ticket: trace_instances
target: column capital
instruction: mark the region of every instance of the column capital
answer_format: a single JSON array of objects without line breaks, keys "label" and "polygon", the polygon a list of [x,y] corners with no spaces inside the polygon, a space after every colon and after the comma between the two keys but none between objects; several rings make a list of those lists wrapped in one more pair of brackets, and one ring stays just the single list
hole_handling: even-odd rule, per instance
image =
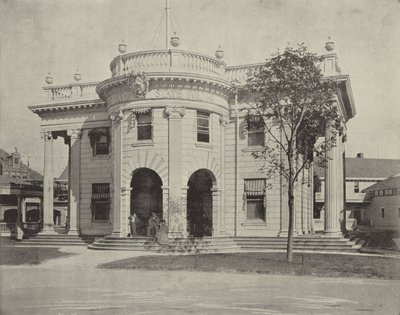
[{"label": "column capital", "polygon": [[41,131],[41,138],[45,140],[46,141],[53,139],[52,132],[47,130],[43,130],[45,131]]},{"label": "column capital", "polygon": [[67,130],[67,136],[71,137],[71,139],[80,139],[80,138],[82,134],[82,130],[78,128],[74,129],[71,129]]},{"label": "column capital", "polygon": [[110,119],[113,124],[116,123],[123,121],[124,117],[124,115],[122,111],[121,110],[118,112],[114,112],[114,113],[110,115]]},{"label": "column capital", "polygon": [[220,115],[219,121],[221,126],[226,127],[227,123],[228,125],[230,121],[229,119],[230,118],[224,115]]},{"label": "column capital", "polygon": [[185,107],[177,107],[173,106],[175,107],[167,107],[165,108],[165,112],[167,115],[169,119],[180,119],[185,115],[186,111]]}]

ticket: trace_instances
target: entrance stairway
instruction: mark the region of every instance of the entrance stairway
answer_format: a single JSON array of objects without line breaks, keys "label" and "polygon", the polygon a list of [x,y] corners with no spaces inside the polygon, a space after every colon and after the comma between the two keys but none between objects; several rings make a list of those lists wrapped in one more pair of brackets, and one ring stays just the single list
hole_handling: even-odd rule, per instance
[{"label": "entrance stairway", "polygon": [[221,252],[231,252],[238,251],[239,247],[236,243],[233,238],[227,237],[214,238],[210,237],[196,238],[178,239],[170,240],[170,244],[158,244],[155,239],[151,237],[137,236],[133,238],[120,238],[111,236],[107,236],[96,241],[87,247],[90,249],[101,250],[118,250],[141,251],[150,251],[164,253],[193,253],[197,251],[202,253]]},{"label": "entrance stairway", "polygon": [[25,235],[22,242],[17,242],[15,246],[30,246],[34,247],[36,246],[45,247],[43,246],[50,247],[75,246],[87,246],[94,241],[94,237],[84,237],[73,235],[62,234],[46,235],[36,234],[38,235]]},{"label": "entrance stairway", "polygon": [[[99,250],[117,250],[140,251],[148,251],[164,253],[194,253],[195,251],[203,253],[224,252],[258,252],[276,250],[286,250],[286,245],[287,239],[283,237],[223,237],[215,238],[209,237],[181,239],[170,240],[170,244],[164,245],[158,244],[155,239],[148,237],[122,238],[107,236],[96,241],[87,247],[90,249]],[[326,238],[316,235],[310,236],[300,236],[294,238],[294,251],[312,251],[335,252],[356,252],[362,247],[363,242],[357,239],[353,240],[342,238]]]},{"label": "entrance stairway", "polygon": [[[356,252],[361,248],[364,242],[358,239],[354,239],[352,240],[341,237],[330,238],[312,234],[314,235],[298,236],[293,238],[293,251],[312,251],[335,252]],[[267,250],[286,250],[287,244],[287,237],[239,237],[235,239],[242,251],[249,252],[261,252]]]}]

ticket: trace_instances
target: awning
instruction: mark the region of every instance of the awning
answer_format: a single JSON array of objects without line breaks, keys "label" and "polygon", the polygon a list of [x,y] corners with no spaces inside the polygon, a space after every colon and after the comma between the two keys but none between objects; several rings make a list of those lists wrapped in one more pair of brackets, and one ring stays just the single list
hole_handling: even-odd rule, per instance
[{"label": "awning", "polygon": [[260,196],[264,195],[266,185],[265,184],[265,179],[251,179],[249,180],[245,180],[245,192],[246,196]]},{"label": "awning", "polygon": [[96,194],[92,194],[92,199],[95,200],[106,200],[110,199],[110,194],[108,193],[94,193]]}]

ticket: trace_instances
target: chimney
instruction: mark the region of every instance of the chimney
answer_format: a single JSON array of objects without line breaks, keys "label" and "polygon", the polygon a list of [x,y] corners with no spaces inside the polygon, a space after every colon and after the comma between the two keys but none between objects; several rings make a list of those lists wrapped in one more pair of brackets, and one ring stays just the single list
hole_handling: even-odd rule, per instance
[{"label": "chimney", "polygon": [[361,158],[360,159],[364,158],[364,153],[357,153],[357,158]]}]

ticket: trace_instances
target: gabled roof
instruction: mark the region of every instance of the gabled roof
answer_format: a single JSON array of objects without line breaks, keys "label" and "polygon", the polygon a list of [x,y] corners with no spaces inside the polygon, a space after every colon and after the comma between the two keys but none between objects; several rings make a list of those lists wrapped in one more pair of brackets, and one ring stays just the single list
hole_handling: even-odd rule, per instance
[{"label": "gabled roof", "polygon": [[3,175],[0,175],[0,186],[9,186],[14,185],[25,186],[29,186],[29,187],[33,186],[32,184],[26,181],[20,179],[7,176]]},{"label": "gabled roof", "polygon": [[371,191],[377,190],[390,189],[396,188],[400,188],[400,173],[386,179],[379,182],[361,191],[364,193]]},{"label": "gabled roof", "polygon": [[68,180],[68,175],[69,171],[68,164],[64,169],[60,176],[55,180],[60,182],[63,181],[67,182]]},{"label": "gabled roof", "polygon": [[[25,168],[26,168],[29,174],[29,180],[43,181],[43,176],[39,173],[21,162],[21,165]],[[0,158],[6,157],[10,157],[12,155],[0,148]]]},{"label": "gabled roof", "polygon": [[[386,159],[364,158],[345,158],[346,174],[346,178],[358,178],[383,179],[398,173],[400,172],[400,160],[392,159]],[[325,169],[317,166],[314,169],[315,174],[320,178],[325,176]]]}]

